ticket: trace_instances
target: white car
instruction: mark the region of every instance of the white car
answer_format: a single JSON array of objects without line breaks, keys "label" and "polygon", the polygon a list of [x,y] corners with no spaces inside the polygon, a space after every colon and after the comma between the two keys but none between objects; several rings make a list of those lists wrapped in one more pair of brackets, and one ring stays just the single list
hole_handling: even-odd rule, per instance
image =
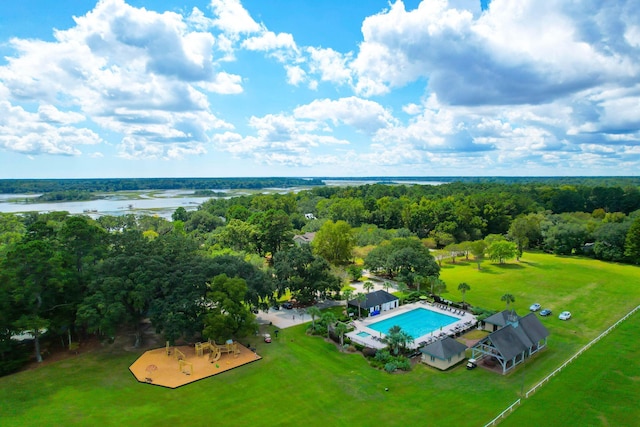
[{"label": "white car", "polygon": [[541,306],[539,303],[534,303],[529,307],[530,311],[534,312],[540,310]]},{"label": "white car", "polygon": [[568,311],[562,311],[564,312],[560,313],[559,318],[561,320],[567,320],[571,318],[571,313]]}]

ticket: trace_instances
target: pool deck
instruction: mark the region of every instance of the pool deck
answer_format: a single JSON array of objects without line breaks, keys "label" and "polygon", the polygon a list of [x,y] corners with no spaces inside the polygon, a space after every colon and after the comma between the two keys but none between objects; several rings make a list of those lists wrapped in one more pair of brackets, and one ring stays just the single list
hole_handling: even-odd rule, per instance
[{"label": "pool deck", "polygon": [[[365,346],[379,349],[387,346],[381,340],[386,335],[368,327],[368,325],[387,319],[418,308],[425,308],[432,311],[453,317],[458,319],[458,320],[438,330],[419,337],[414,337],[414,341],[408,345],[409,348],[416,349],[446,336],[453,336],[465,330],[467,330],[477,325],[477,320],[472,314],[459,310],[451,309],[442,304],[434,303],[430,303],[426,302],[418,302],[404,305],[392,310],[387,311],[380,315],[360,320],[354,321],[355,330],[346,334],[352,341]],[[357,333],[365,332],[371,335],[365,337],[357,335]]]}]

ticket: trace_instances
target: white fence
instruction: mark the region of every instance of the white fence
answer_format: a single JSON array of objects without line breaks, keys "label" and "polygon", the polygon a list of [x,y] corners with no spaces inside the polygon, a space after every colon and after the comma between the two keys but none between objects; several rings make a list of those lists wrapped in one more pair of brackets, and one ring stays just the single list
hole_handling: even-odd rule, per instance
[{"label": "white fence", "polygon": [[600,340],[607,335],[615,328],[624,321],[640,309],[640,305],[639,305],[618,321],[586,345],[570,358],[566,361],[559,367],[533,387],[525,394],[525,398],[529,398],[529,396],[535,392],[538,388],[545,384],[548,380],[554,376],[576,359],[584,352]]},{"label": "white fence", "polygon": [[497,425],[501,419],[505,417],[514,410],[514,408],[520,404],[522,399],[518,399],[506,409],[490,422],[483,427],[493,426]]},{"label": "white fence", "polygon": [[[566,361],[559,367],[529,390],[525,395],[525,398],[529,398],[539,388],[547,382],[578,357],[596,343],[608,334],[637,311],[640,310],[640,305],[632,310],[610,327],[582,348],[579,351]],[[501,420],[513,411],[515,407],[521,403],[521,399],[518,399],[489,423],[485,425],[485,427],[497,425]]]}]

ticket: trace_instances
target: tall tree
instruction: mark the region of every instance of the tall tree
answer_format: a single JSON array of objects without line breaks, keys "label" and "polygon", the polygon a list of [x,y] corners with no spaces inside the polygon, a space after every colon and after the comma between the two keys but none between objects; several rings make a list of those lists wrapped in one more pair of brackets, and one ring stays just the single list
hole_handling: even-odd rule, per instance
[{"label": "tall tree", "polygon": [[471,249],[474,259],[477,264],[477,269],[480,270],[481,268],[481,264],[484,258],[487,245],[484,240],[477,240],[472,242]]},{"label": "tall tree", "polygon": [[312,306],[307,309],[307,313],[312,319],[312,328],[315,332],[315,318],[321,316],[321,312],[319,308],[315,306]]},{"label": "tall tree", "polygon": [[509,309],[510,305],[510,304],[515,302],[515,296],[509,293],[505,293],[507,294],[502,295],[501,300],[502,301],[506,303],[506,309]]},{"label": "tall tree", "polygon": [[[19,316],[14,325],[15,329],[32,333],[34,337],[34,351],[37,362],[42,362],[40,343],[41,330],[49,328],[58,311],[62,309],[62,302],[69,275],[69,270],[60,251],[56,249],[58,245],[53,239],[42,239],[35,233],[16,244],[8,251],[2,263],[0,273],[0,279],[8,285],[14,306],[15,315]],[[29,228],[34,231],[33,227]]]},{"label": "tall tree", "polygon": [[338,322],[335,327],[334,329],[335,333],[339,336],[340,342],[340,351],[343,351],[344,343],[344,336],[347,331],[348,330],[347,325],[342,322]]},{"label": "tall tree", "polygon": [[489,258],[493,261],[498,261],[500,264],[504,264],[505,260],[515,257],[517,252],[517,248],[515,243],[506,241],[498,241],[491,244],[487,250],[489,255]]},{"label": "tall tree", "polygon": [[463,306],[465,306],[465,300],[466,292],[470,290],[470,286],[465,282],[463,282],[458,285],[458,289],[461,293],[463,298]]},{"label": "tall tree", "polygon": [[627,233],[625,241],[625,255],[631,259],[634,264],[640,264],[640,215],[638,215],[631,225]]},{"label": "tall tree", "polygon": [[370,291],[374,289],[374,284],[370,281],[366,281],[363,285],[363,288],[367,293],[372,292]]},{"label": "tall tree", "polygon": [[255,245],[257,250],[260,255],[264,255],[268,253],[274,254],[284,248],[291,244],[293,236],[292,225],[289,216],[282,210],[269,209],[269,210],[254,213],[247,221],[256,227],[255,240]]},{"label": "tall tree", "polygon": [[439,273],[439,267],[433,257],[419,239],[415,238],[396,238],[388,243],[380,245],[372,250],[367,256],[365,260],[365,264],[370,270],[375,271],[385,270],[389,276],[397,276],[403,281],[407,282],[408,285],[412,285],[415,275],[428,276],[437,276]]},{"label": "tall tree", "polygon": [[244,337],[253,333],[256,329],[255,317],[248,307],[243,301],[247,291],[247,284],[243,279],[237,278],[230,278],[223,274],[215,277],[209,286],[210,290],[207,294],[207,299],[209,310],[205,319],[205,327],[203,333],[205,337],[212,338],[220,342],[226,341],[227,339]]},{"label": "tall tree", "polygon": [[329,340],[330,336],[330,332],[334,324],[336,323],[337,319],[334,313],[330,311],[325,311],[322,315],[322,320],[325,325],[326,325],[327,329],[327,337]]},{"label": "tall tree", "polygon": [[78,319],[85,324],[89,332],[97,332],[113,337],[118,327],[125,324],[133,328],[135,339],[134,346],[139,347],[142,342],[141,321],[148,313],[153,298],[163,279],[162,274],[165,270],[165,261],[152,250],[153,243],[144,238],[140,231],[133,230],[117,235],[108,255],[103,262],[96,266],[96,274],[93,280],[89,283],[87,295],[78,308]]},{"label": "tall tree", "polygon": [[355,298],[358,304],[358,317],[361,318],[361,310],[362,304],[366,302],[367,301],[367,297],[366,294],[362,293],[358,293]]},{"label": "tall tree", "polygon": [[279,293],[284,294],[288,289],[299,302],[309,303],[315,300],[318,296],[322,296],[332,292],[340,291],[340,280],[331,274],[330,266],[324,258],[313,255],[308,245],[292,246],[286,250],[276,253],[273,259],[275,276]]},{"label": "tall tree", "polygon": [[347,222],[340,220],[336,222],[329,220],[323,224],[316,234],[312,244],[314,252],[322,256],[331,263],[338,265],[345,264],[351,261],[353,248],[355,244],[355,239],[353,231],[351,227]]}]

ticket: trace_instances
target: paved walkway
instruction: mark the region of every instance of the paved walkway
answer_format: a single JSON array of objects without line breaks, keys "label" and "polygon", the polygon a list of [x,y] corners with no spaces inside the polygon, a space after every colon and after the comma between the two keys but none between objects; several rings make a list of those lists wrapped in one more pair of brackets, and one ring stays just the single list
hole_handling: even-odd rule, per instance
[{"label": "paved walkway", "polygon": [[[272,324],[282,329],[297,325],[304,323],[311,322],[311,317],[307,315],[305,309],[286,309],[282,307],[278,310],[270,308],[268,312],[261,311],[256,315],[256,319],[259,324]],[[333,306],[341,305],[345,305],[344,301],[325,300],[318,303],[315,306],[322,310],[322,309]]]},{"label": "paved walkway", "polygon": [[[311,317],[307,315],[305,309],[285,309],[281,307],[278,311],[271,307],[268,312],[261,311],[256,315],[256,319],[259,324],[272,324],[282,329],[304,323],[311,322]],[[374,286],[373,291],[384,290],[383,286],[386,280],[391,284],[388,292],[395,292],[395,282],[373,276],[375,280],[369,280],[369,273],[365,271],[362,275],[366,276],[364,281],[352,282],[348,284],[354,289],[354,296],[358,293],[367,293],[363,286],[366,281],[371,281]],[[325,308],[338,305],[346,305],[345,301],[324,300],[314,305],[321,310]]]}]

